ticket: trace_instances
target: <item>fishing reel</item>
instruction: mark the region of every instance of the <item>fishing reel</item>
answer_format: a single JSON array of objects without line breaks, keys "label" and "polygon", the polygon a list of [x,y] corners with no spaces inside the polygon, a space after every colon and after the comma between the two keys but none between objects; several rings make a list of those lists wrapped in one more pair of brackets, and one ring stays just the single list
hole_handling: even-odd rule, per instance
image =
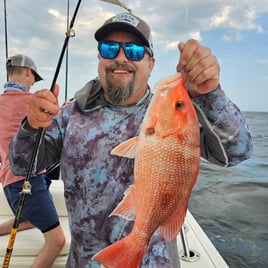
[{"label": "fishing reel", "polygon": [[66,36],[71,37],[75,37],[75,31],[73,29],[69,28],[68,28],[67,32],[65,34]]},{"label": "fishing reel", "polygon": [[31,191],[32,186],[31,185],[29,181],[24,181],[23,187],[22,188],[22,192],[21,190],[20,194],[32,194]]}]

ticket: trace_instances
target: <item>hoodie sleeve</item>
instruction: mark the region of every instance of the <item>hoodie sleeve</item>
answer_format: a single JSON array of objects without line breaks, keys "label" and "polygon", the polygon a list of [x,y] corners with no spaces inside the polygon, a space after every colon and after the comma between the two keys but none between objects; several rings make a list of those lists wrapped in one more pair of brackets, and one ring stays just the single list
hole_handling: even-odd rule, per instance
[{"label": "hoodie sleeve", "polygon": [[246,121],[243,115],[239,109],[225,94],[219,85],[217,89],[212,92],[203,95],[193,99],[193,102],[197,112],[200,124],[201,134],[201,156],[211,162],[223,166],[234,166],[247,159],[252,155],[253,145],[251,134],[246,123]]},{"label": "hoodie sleeve", "polygon": [[[37,141],[39,138],[40,133],[38,130],[34,131],[28,131],[23,128],[26,121],[26,117],[22,122],[22,123],[18,131],[11,141],[9,148],[9,155],[10,167],[14,175],[19,176],[26,176],[29,168],[29,165],[32,160],[34,150],[37,145]],[[33,168],[32,175],[38,174],[41,171],[45,169],[58,161],[60,156],[61,140],[61,135],[57,127],[51,132],[42,139],[40,139],[40,143],[38,146],[36,157]]]}]

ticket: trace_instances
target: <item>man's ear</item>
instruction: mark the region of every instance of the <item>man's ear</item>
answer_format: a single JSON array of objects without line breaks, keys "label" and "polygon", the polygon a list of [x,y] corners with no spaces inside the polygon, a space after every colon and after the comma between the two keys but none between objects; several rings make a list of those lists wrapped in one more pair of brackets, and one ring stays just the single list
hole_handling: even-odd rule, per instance
[{"label": "man's ear", "polygon": [[29,68],[25,68],[26,77],[29,77],[32,73],[31,69]]},{"label": "man's ear", "polygon": [[151,71],[153,70],[155,62],[155,58],[154,57],[150,57],[149,62],[149,67]]}]

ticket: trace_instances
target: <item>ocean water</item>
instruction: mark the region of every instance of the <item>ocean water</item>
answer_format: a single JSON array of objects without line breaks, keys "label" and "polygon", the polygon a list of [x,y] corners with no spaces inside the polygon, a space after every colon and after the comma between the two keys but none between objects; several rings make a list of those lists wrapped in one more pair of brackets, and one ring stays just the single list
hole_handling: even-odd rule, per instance
[{"label": "ocean water", "polygon": [[268,113],[256,112],[245,112],[248,124],[253,137],[254,147],[253,154],[251,158],[232,168],[223,168],[212,165],[202,161],[198,180],[195,186],[190,200],[189,209],[210,239],[231,268],[268,268]]}]

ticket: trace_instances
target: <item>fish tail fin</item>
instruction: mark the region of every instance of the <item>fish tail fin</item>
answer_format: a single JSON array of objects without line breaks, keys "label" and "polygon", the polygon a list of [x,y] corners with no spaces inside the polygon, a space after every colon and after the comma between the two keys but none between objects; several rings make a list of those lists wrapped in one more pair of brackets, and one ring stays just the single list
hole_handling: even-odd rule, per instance
[{"label": "fish tail fin", "polygon": [[92,257],[94,258],[91,259],[102,264],[107,268],[112,268],[133,267],[139,267],[145,252],[145,248],[142,248],[135,244],[134,245],[133,239],[132,239],[128,236],[111,245],[105,248]]}]

